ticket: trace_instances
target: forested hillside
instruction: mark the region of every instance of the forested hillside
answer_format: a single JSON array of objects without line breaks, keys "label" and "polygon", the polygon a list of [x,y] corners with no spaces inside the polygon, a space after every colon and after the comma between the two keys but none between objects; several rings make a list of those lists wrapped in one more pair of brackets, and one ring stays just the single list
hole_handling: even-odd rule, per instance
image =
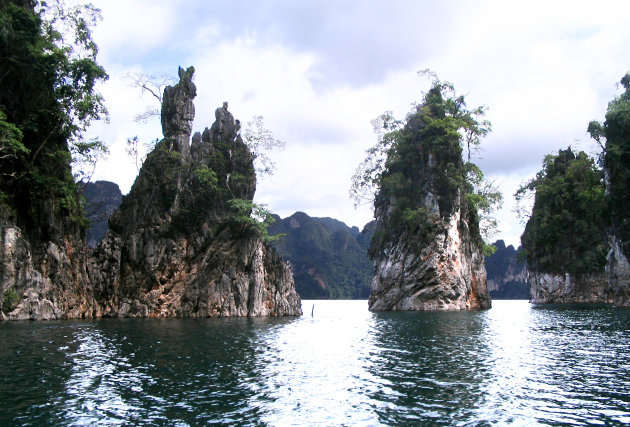
[{"label": "forested hillside", "polygon": [[366,254],[371,240],[372,230],[369,223],[361,233],[357,227],[350,228],[342,222],[331,218],[313,218],[302,212],[298,212],[284,219],[276,216],[276,223],[269,227],[269,234],[285,234],[274,245],[280,256],[291,263],[297,291],[303,299],[367,299],[369,295],[372,275],[372,265]]},{"label": "forested hillside", "polygon": [[506,246],[504,240],[498,240],[493,244],[496,248],[495,252],[490,256],[486,256],[485,263],[489,293],[492,299],[529,299],[530,295],[529,285],[527,282],[527,270],[525,262],[518,259],[521,248],[515,249],[513,245]]}]

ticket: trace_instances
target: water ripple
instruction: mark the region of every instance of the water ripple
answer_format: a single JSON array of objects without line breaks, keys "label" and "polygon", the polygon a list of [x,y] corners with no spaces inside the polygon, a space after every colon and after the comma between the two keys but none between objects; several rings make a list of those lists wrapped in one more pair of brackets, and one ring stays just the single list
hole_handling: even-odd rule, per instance
[{"label": "water ripple", "polygon": [[523,302],[496,301],[490,311],[467,313],[369,313],[365,301],[306,301],[305,314],[315,305],[314,316],[282,319],[116,320],[50,322],[10,322],[1,324],[0,369],[0,425],[118,425],[141,424],[195,425],[210,423],[245,425],[369,425],[428,424],[437,425],[630,424],[630,311],[605,307],[536,307]]}]

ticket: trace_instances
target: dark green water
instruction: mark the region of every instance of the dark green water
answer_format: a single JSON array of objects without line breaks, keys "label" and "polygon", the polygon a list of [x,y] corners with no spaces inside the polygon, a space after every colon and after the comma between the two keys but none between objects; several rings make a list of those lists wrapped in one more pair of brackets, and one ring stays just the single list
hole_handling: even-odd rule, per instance
[{"label": "dark green water", "polygon": [[630,311],[606,307],[534,307],[523,301],[495,301],[491,311],[466,313],[369,313],[366,301],[304,301],[305,317],[284,319],[116,320],[0,323],[0,425],[136,425],[195,425],[212,423],[270,425],[390,425],[429,424],[516,425],[545,424],[630,424]]}]

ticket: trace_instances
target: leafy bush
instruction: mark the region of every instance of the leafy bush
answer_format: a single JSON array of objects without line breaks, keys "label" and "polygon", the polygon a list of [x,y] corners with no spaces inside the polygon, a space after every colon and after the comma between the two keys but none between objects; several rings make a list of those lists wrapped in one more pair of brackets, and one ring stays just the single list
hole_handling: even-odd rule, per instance
[{"label": "leafy bush", "polygon": [[248,200],[240,199],[232,199],[228,201],[228,205],[232,213],[230,220],[245,233],[249,233],[253,232],[259,234],[265,243],[270,243],[277,240],[282,236],[278,235],[270,236],[268,232],[268,226],[275,222],[275,219],[269,210],[264,205],[258,204]]},{"label": "leafy bush", "polygon": [[9,288],[5,293],[3,299],[2,310],[4,313],[8,313],[12,311],[16,308],[20,298],[15,288]]}]

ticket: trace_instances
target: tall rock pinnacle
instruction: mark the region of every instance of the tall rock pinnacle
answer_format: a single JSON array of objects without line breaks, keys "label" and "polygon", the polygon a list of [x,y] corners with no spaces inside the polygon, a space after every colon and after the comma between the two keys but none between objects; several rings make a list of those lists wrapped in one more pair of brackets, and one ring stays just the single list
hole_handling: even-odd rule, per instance
[{"label": "tall rock pinnacle", "polygon": [[168,86],[164,89],[161,112],[161,120],[163,135],[169,142],[169,148],[174,149],[182,153],[183,158],[188,158],[190,149],[189,141],[192,130],[192,126],[195,115],[195,111],[193,100],[196,96],[196,87],[192,80],[195,69],[191,66],[186,70],[179,68],[178,72],[180,80],[174,87]]}]

